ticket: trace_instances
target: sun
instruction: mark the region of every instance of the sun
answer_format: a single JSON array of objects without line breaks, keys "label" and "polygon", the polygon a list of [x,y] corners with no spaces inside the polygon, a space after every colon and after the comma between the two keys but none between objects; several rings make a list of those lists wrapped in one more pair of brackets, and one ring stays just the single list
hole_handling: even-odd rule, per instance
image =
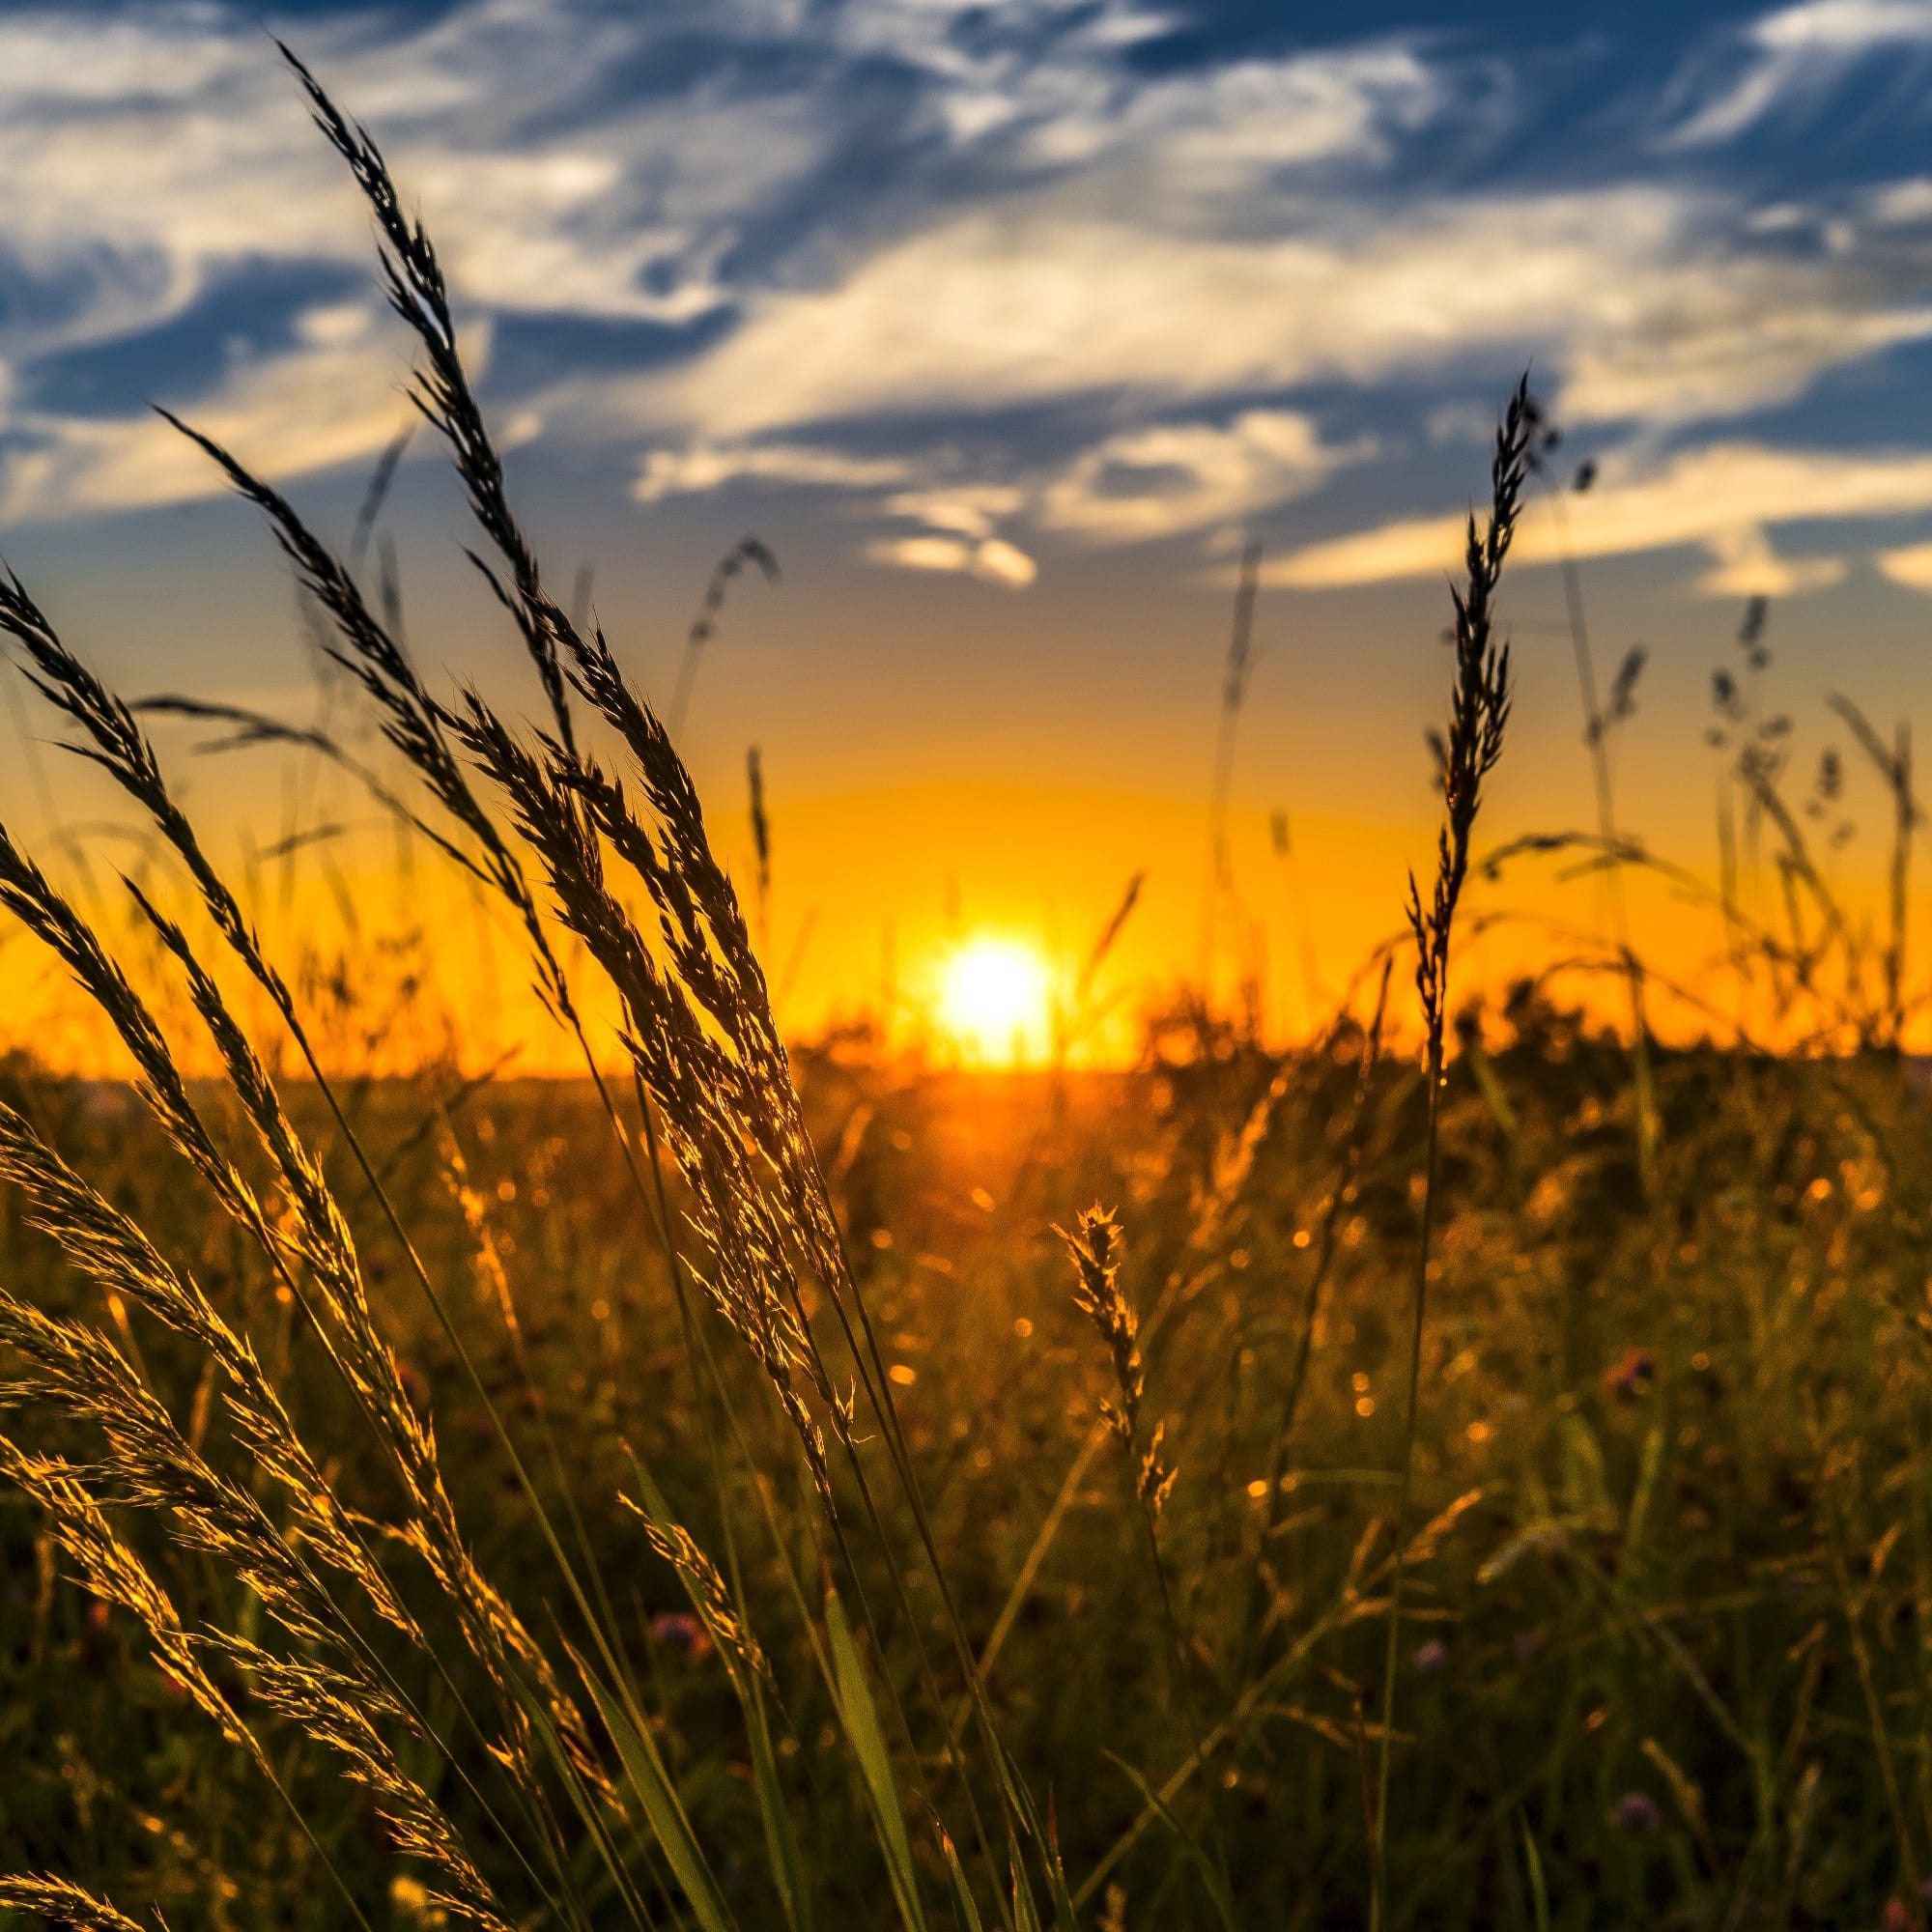
[{"label": "sun", "polygon": [[982,935],[963,943],[945,961],[939,979],[938,1026],[967,1058],[988,1065],[1018,1065],[1045,1058],[1051,1032],[1050,975],[1038,952],[1023,942]]}]

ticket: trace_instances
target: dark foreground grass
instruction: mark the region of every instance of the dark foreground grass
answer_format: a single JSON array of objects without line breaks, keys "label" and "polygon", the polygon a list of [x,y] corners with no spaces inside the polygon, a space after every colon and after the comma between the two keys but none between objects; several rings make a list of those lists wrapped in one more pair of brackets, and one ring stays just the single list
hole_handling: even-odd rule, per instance
[{"label": "dark foreground grass", "polygon": [[[1635,1176],[1628,1056],[1563,1014],[1525,999],[1483,1068],[1451,1071],[1416,1480],[1420,1540],[1408,1562],[1388,1846],[1390,1921],[1433,1925],[1877,1925],[1932,1817],[1927,1667],[1925,1218],[1932,1205],[1923,1105],[1891,1062],[1796,1064],[1709,1052],[1660,1060],[1659,1188],[1645,1203]],[[1424,1095],[1407,1065],[1386,1065],[1371,1094],[1271,1532],[1264,1481],[1361,1040],[1347,1033],[1269,1099],[1276,1065],[1240,1052],[1123,1079],[980,1082],[824,1062],[806,1080],[933,1520],[968,1626],[1001,1641],[985,1678],[1016,1765],[1051,1801],[1062,1855],[1088,1924],[1210,1925],[1215,1888],[1175,1830],[1227,1864],[1237,1924],[1351,1926],[1366,1914],[1369,1790],[1381,1661]],[[636,1449],[699,1544],[734,1548],[785,1721],[781,1760],[818,1924],[888,1924],[896,1914],[833,1707],[746,1471],[720,1488],[702,1451],[671,1290],[587,1084],[485,1091],[440,1134],[415,1131],[434,1095],[403,1084],[370,1090],[360,1126],[454,1300],[506,1427],[565,1439],[570,1487],[678,1781],[738,1923],[781,1924],[725,1662],[620,1494]],[[154,1661],[137,1623],[70,1586],[36,1512],[13,1502],[1,1513],[7,1557],[4,1842],[15,1866],[61,1868],[120,1900],[157,1901],[173,1924],[342,1923],[311,1844]],[[1094,1426],[1108,1380],[1048,1226],[1097,1196],[1122,1203],[1125,1293],[1145,1310],[1146,1407],[1179,1472],[1160,1530],[1211,1762],[1122,1854],[1146,1800],[1192,1757],[1131,1483]],[[378,1291],[410,1383],[434,1408],[455,1506],[532,1629],[571,1619],[497,1435],[441,1337],[388,1282]],[[30,1111],[221,1294],[237,1296],[273,1369],[301,1353],[294,1314],[168,1181],[167,1156],[109,1094],[37,1080],[20,1092]],[[372,1921],[410,1919],[421,1882],[320,1749],[279,1738],[276,1770]],[[344,1492],[384,1495],[385,1470],[318,1377],[300,1382],[299,1425]],[[127,1342],[213,1457],[224,1427],[191,1353],[132,1313]],[[783,1523],[795,1518],[784,1428],[745,1371],[730,1377]],[[76,1291],[9,1200],[5,1277],[57,1312]],[[246,1626],[250,1595],[212,1563],[169,1573],[185,1619]],[[485,1859],[497,1851],[472,1793],[425,1757],[420,1776]],[[914,1698],[910,1630],[886,1617],[880,1670]],[[412,1690],[434,1715],[455,1697],[421,1665]],[[945,1876],[923,1833],[914,1859],[937,1900]],[[911,1610],[939,1635],[929,1588]]]}]

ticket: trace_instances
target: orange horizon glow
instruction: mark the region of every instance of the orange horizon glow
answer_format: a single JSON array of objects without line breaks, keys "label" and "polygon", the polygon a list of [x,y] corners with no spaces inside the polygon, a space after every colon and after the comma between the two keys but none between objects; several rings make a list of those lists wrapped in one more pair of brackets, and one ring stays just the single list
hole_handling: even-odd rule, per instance
[{"label": "orange horizon glow", "polygon": [[[1201,984],[1201,820],[1181,805],[986,790],[961,798],[903,793],[795,807],[781,820],[767,962],[782,1033],[802,1044],[857,1022],[869,1052],[967,1068],[1122,1068],[1140,1060],[1148,1018],[1183,995],[1254,1019],[1262,1043],[1282,1048],[1319,1035],[1345,1001],[1362,1017],[1374,1000],[1374,950],[1395,946],[1388,1030],[1398,1052],[1416,1036],[1410,967],[1400,939],[1404,859],[1425,848],[1427,830],[1304,821],[1293,882],[1270,860],[1264,820],[1236,813],[1233,838],[1240,910]],[[439,867],[385,864],[372,838],[357,866],[345,846],[336,882],[306,871],[285,893],[266,874],[242,890],[267,950],[289,977],[326,1065],[345,1071],[405,1073],[430,1064],[506,1077],[569,1077],[584,1070],[574,1042],[534,1000],[525,944],[509,920]],[[1622,1033],[1628,991],[1604,948],[1593,884],[1548,864],[1495,881],[1473,877],[1451,976],[1451,1008],[1481,1000],[1493,1014],[1512,980],[1552,969],[1551,999]],[[1803,1043],[1807,1018],[1779,1013],[1762,986],[1746,990],[1725,963],[1721,915],[1649,875],[1628,875],[1631,936],[1653,978],[1649,1024],[1665,1044],[1708,1037],[1783,1047]],[[38,943],[14,930],[0,944],[0,1046],[25,1046],[54,1070],[106,1078],[128,1071],[112,1034]],[[216,1071],[202,1029],[170,969],[100,879],[74,896],[154,1009],[187,1072]],[[182,918],[244,1019],[270,1047],[281,1028],[184,893],[151,882],[166,909]],[[559,949],[600,1065],[622,1066],[619,1014],[580,951]],[[1147,865],[1148,885],[1070,1022],[1068,1001],[1136,860]],[[1866,933],[1872,996],[1886,911],[1878,885],[1858,874],[1839,881],[1848,916]],[[1932,945],[1924,895],[1914,895],[1907,988],[1922,986]],[[1932,1016],[1920,1001],[1909,1016],[1907,1046],[1932,1048]],[[1776,914],[1765,879],[1745,905],[1767,923]],[[725,827],[720,855],[744,878]],[[1076,846],[1087,867],[1069,882],[1068,853]],[[854,869],[844,855],[864,849],[871,865]]]}]

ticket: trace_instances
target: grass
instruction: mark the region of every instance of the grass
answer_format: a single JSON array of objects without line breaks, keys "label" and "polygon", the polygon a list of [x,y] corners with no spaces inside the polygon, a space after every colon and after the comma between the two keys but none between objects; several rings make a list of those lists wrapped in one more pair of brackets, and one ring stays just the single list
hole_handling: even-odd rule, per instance
[{"label": "grass", "polygon": [[[400,639],[392,567],[373,607],[359,580],[381,491],[341,560],[237,454],[179,423],[264,518],[386,745],[378,770],[327,734],[174,696],[158,704],[336,763],[499,910],[583,1074],[573,1082],[373,1076],[332,1051],[313,985],[275,959],[126,704],[94,676],[19,578],[0,582],[0,632],[76,750],[121,785],[162,859],[116,910],[81,907],[0,833],[0,901],[77,983],[136,1071],[109,1088],[9,1062],[0,1110],[4,1730],[14,1769],[0,1797],[0,1910],[83,1926],[369,1925],[1033,1928],[1914,1924],[1932,1860],[1932,1543],[1924,1473],[1932,1160],[1898,1042],[1909,1015],[1910,745],[1837,708],[1892,799],[1889,938],[1869,946],[1785,799],[1777,733],[1755,708],[1764,613],[1747,624],[1751,699],[1719,686],[1723,810],[1775,851],[1784,920],[1759,916],[1732,875],[1708,890],[1617,830],[1602,745],[1635,674],[1600,710],[1569,574],[1601,822],[1486,854],[1475,843],[1483,781],[1504,751],[1510,692],[1494,607],[1540,423],[1525,387],[1510,402],[1458,595],[1436,873],[1412,891],[1407,936],[1362,969],[1375,996],[1287,1055],[1193,1000],[1157,1018],[1132,1070],[971,1079],[781,1040],[757,947],[673,743],[587,610],[553,599],[463,366],[440,266],[370,140],[290,56],[318,122],[371,205],[391,301],[417,343],[416,402],[447,448],[477,526],[475,563],[526,645],[539,722],[426,686]],[[1555,857],[1613,878],[1643,867],[1710,901],[1737,986],[1720,1045],[1666,1049],[1626,925],[1570,961],[1629,990],[1630,1046],[1535,982],[1485,1016],[1451,1003],[1466,888]],[[686,651],[681,705],[731,577],[770,555],[749,540],[720,566]],[[1061,1038],[1077,1037],[1139,879],[1095,945]],[[592,1054],[583,985],[623,1012],[622,1066]],[[1401,1053],[1395,951],[1413,955],[1421,1052]],[[1243,617],[1231,657],[1223,739],[1230,759],[1249,649]],[[1746,1021],[1763,1011],[1809,1053],[1761,1052]],[[762,927],[771,833],[753,758]],[[334,1005],[384,997],[345,967]],[[1209,918],[1226,911],[1217,808]]]}]

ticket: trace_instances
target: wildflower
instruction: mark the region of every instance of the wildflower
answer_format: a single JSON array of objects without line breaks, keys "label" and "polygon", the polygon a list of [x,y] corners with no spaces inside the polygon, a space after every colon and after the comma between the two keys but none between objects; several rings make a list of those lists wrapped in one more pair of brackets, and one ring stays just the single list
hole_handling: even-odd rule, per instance
[{"label": "wildflower", "polygon": [[690,1612],[668,1611],[656,1614],[651,1620],[650,1631],[653,1639],[681,1654],[688,1662],[701,1662],[712,1649],[711,1639],[701,1621]]},{"label": "wildflower", "polygon": [[1604,1373],[1603,1383],[1605,1394],[1624,1401],[1636,1401],[1646,1394],[1655,1378],[1657,1363],[1653,1353],[1645,1349],[1634,1347],[1627,1350],[1615,1364]]},{"label": "wildflower", "polygon": [[1613,1809],[1612,1820],[1618,1829],[1632,1835],[1647,1835],[1659,1830],[1662,1822],[1662,1814],[1656,1801],[1643,1791],[1631,1791],[1620,1798]]},{"label": "wildflower", "polygon": [[1430,1637],[1418,1645],[1411,1654],[1410,1661],[1411,1668],[1420,1674],[1433,1674],[1443,1670],[1447,1665],[1449,1655],[1447,1643],[1439,1637]]}]

